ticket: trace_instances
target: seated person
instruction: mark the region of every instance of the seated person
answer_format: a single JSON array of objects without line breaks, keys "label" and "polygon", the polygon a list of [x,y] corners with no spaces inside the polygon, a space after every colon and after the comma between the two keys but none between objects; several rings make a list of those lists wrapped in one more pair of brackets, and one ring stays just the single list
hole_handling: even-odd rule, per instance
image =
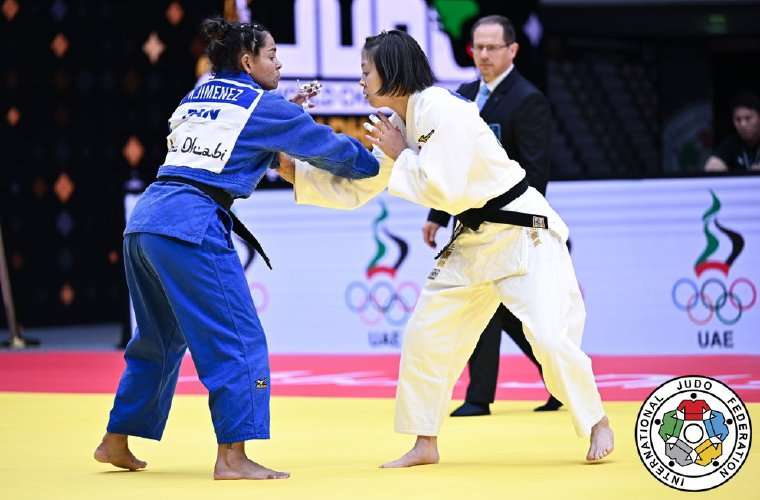
[{"label": "seated person", "polygon": [[760,99],[757,95],[750,93],[743,93],[734,98],[731,106],[733,123],[737,132],[723,140],[707,161],[704,168],[706,172],[731,172],[760,171]]}]

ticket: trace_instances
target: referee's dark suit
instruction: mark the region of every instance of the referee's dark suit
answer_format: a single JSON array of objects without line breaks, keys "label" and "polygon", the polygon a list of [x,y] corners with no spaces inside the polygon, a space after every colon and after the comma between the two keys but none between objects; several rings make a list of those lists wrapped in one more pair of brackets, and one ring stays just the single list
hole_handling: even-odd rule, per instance
[{"label": "referee's dark suit", "polygon": [[[491,127],[510,157],[518,162],[526,171],[529,184],[545,195],[550,166],[551,114],[547,98],[514,68],[490,95],[479,114]],[[469,361],[470,381],[465,401],[478,406],[463,405],[458,416],[463,416],[488,413],[488,405],[494,401],[498,374],[501,331],[505,330],[520,348],[532,361],[540,371],[540,367],[523,332],[521,322],[501,304],[496,313],[484,331]],[[457,92],[473,101],[477,97],[480,85],[480,80],[460,85]],[[449,224],[450,214],[432,209],[428,217],[429,221],[445,226]],[[542,409],[554,409],[562,404],[552,398]],[[465,411],[469,406],[471,413]]]}]

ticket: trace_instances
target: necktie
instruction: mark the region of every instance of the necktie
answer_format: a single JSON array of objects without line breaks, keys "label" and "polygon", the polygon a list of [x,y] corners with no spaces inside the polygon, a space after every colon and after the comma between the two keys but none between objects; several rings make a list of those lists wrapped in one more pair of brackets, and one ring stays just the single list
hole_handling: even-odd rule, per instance
[{"label": "necktie", "polygon": [[476,97],[476,104],[481,111],[485,104],[490,94],[490,91],[486,85],[481,85],[478,93]]}]

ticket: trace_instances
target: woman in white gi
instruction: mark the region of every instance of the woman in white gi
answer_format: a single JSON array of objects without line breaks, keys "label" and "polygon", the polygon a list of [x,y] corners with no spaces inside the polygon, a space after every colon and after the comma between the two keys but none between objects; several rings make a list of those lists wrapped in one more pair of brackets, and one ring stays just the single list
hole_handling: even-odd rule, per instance
[{"label": "woman in white gi", "polygon": [[579,349],[585,320],[584,306],[566,244],[568,228],[544,198],[524,181],[525,171],[509,158],[490,129],[479,116],[477,106],[458,95],[434,86],[427,58],[412,37],[395,29],[367,39],[363,52],[361,85],[372,107],[388,107],[396,113],[365,125],[382,169],[377,177],[361,180],[342,179],[302,161],[284,162],[280,175],[294,183],[296,202],[336,208],[356,208],[387,187],[390,193],[423,206],[458,214],[457,236],[441,254],[427,280],[405,332],[397,392],[395,427],[398,432],[418,435],[413,450],[382,467],[400,467],[438,463],[437,436],[455,384],[482,331],[501,302],[522,321],[527,338],[542,365],[548,389],[569,406],[577,434],[591,437],[586,459],[599,460],[613,451],[613,437],[594,379],[590,359]]},{"label": "woman in white gi", "polygon": [[201,382],[209,391],[209,405],[218,445],[214,479],[280,479],[290,475],[264,467],[246,458],[245,440],[270,438],[269,406],[270,386],[267,345],[239,259],[232,244],[231,229],[242,236],[268,261],[255,239],[228,210],[235,198],[248,197],[281,150],[340,176],[358,178],[377,175],[378,161],[355,139],[333,133],[329,127],[317,124],[301,107],[267,91],[277,87],[280,67],[273,38],[261,25],[228,23],[220,19],[207,19],[202,26],[209,43],[207,51],[214,68],[214,78],[187,93],[169,121],[168,153],[155,181],[140,198],[128,222],[124,242],[124,257],[128,284],[138,326],[125,352],[126,368],[119,385],[103,441],[95,451],[95,460],[133,470],[147,466],[129,451],[128,435],[160,440],[167,420],[183,354],[189,348]]}]

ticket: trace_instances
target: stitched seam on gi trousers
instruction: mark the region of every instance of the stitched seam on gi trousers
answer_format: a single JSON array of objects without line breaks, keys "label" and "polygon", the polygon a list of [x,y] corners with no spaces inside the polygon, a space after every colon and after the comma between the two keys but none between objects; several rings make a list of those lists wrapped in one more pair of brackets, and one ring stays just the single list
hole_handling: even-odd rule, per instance
[{"label": "stitched seam on gi trousers", "polygon": [[[140,257],[148,271],[152,274],[158,283],[165,301],[168,306],[174,320],[175,329],[168,340],[170,346],[176,334],[181,328],[175,312],[169,299],[164,285],[160,277],[149,260],[143,254],[141,245],[138,245]],[[159,388],[159,394],[163,393],[166,387],[165,378],[166,361],[168,354],[168,347],[164,344],[164,354],[162,357],[162,361],[161,376]],[[143,240],[140,235],[140,240]],[[137,233],[141,235],[142,233]]]},{"label": "stitched seam on gi trousers", "polygon": [[[252,377],[250,371],[250,365],[248,361],[245,345],[242,339],[237,325],[234,319],[230,302],[223,282],[221,278],[221,274],[218,267],[215,254],[211,256],[211,258],[213,264],[217,279],[220,285],[221,290],[224,297],[228,312],[236,337],[241,345],[241,349],[245,363],[246,371],[249,381],[249,388],[253,388]],[[251,413],[255,431],[255,408],[252,391],[249,389],[249,396],[251,407]]]}]

